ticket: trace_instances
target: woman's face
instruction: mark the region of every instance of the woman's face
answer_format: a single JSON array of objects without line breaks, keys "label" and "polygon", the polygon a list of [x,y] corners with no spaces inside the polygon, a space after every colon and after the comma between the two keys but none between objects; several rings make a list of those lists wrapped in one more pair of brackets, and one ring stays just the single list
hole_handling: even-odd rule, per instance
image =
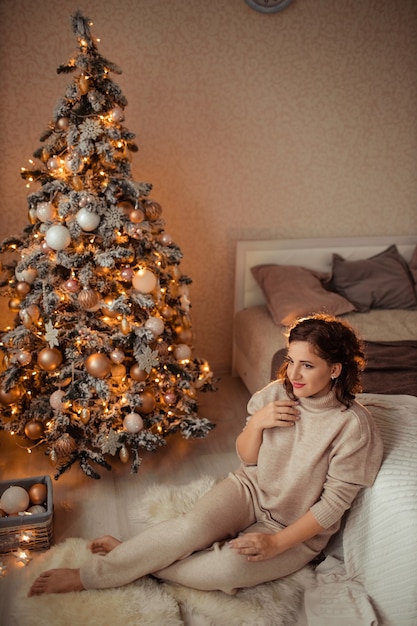
[{"label": "woman's face", "polygon": [[329,364],[316,353],[312,345],[305,341],[295,341],[290,343],[287,358],[287,376],[293,387],[294,395],[300,398],[307,397],[318,397],[326,395],[330,390],[332,385],[331,378],[336,377],[340,374],[341,368],[341,364]]}]

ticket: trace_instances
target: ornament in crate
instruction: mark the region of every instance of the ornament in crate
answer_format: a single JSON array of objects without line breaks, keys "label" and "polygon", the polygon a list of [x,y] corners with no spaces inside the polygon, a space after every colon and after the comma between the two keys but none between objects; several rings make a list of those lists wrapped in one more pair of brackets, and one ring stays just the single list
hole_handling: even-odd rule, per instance
[{"label": "ornament in crate", "polygon": [[18,480],[0,481],[0,553],[7,553],[22,547],[33,550],[43,550],[49,548],[51,544],[53,531],[53,504],[52,483],[49,476],[37,476]]}]

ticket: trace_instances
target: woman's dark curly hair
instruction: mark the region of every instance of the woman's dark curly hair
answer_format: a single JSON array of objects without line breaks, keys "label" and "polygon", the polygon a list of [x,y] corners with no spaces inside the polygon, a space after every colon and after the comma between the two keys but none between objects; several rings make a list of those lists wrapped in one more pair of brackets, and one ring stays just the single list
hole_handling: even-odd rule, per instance
[{"label": "woman's dark curly hair", "polygon": [[[325,360],[329,365],[339,363],[343,366],[339,376],[333,383],[337,399],[348,408],[357,393],[362,390],[360,378],[360,373],[364,369],[365,359],[361,341],[352,327],[345,321],[326,314],[316,314],[309,317],[298,319],[290,328],[288,334],[288,346],[295,341],[305,341],[311,344],[318,356]],[[284,362],[279,371],[277,377],[283,384],[289,396],[295,400],[293,389],[287,375],[287,362]]]}]

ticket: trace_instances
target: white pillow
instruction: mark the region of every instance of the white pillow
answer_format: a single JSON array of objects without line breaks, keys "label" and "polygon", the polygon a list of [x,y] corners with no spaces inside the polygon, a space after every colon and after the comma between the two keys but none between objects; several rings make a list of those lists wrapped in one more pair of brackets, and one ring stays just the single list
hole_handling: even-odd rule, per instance
[{"label": "white pillow", "polygon": [[380,429],[384,442],[384,461],[373,487],[362,491],[355,500],[347,516],[343,539],[345,566],[349,578],[357,580],[363,584],[385,626],[415,626],[417,613],[417,398],[410,396],[394,396],[370,394],[360,394],[357,399],[370,410]]}]

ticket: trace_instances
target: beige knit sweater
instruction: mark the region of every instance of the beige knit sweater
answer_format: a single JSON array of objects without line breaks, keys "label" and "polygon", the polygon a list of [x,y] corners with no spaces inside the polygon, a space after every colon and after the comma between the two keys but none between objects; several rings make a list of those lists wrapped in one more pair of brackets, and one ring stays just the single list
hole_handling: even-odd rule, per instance
[{"label": "beige knit sweater", "polygon": [[[369,411],[355,401],[348,409],[341,405],[332,391],[324,397],[300,399],[300,418],[293,427],[265,429],[256,465],[242,464],[235,474],[251,491],[254,500],[266,517],[277,524],[278,528],[285,527],[310,510],[325,531],[306,542],[308,546],[317,551],[322,550],[331,536],[339,529],[343,513],[350,507],[353,500],[361,488],[372,486],[382,461],[383,447],[380,435]],[[275,381],[252,396],[248,404],[249,417],[269,402],[288,397],[281,383]]]}]

